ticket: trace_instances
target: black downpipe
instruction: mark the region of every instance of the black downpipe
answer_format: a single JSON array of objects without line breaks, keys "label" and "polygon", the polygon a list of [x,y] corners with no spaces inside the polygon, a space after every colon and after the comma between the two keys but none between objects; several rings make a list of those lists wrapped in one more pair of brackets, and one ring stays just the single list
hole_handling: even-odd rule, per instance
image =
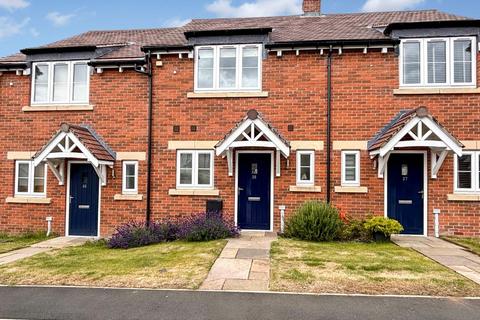
[{"label": "black downpipe", "polygon": [[151,215],[151,184],[152,150],[152,142],[153,108],[153,76],[151,58],[151,54],[150,50],[147,54],[147,64],[148,86],[148,143],[147,166],[147,174],[146,207],[146,226],[150,225]]},{"label": "black downpipe", "polygon": [[330,47],[327,58],[327,115],[326,150],[327,154],[326,159],[326,183],[327,203],[331,203],[331,113],[332,91],[332,57],[333,51],[332,47]]}]

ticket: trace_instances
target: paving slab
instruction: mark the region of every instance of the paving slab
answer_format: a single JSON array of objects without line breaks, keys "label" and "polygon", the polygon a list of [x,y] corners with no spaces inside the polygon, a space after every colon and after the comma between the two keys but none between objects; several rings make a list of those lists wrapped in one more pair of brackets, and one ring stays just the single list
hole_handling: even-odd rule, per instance
[{"label": "paving slab", "polygon": [[255,272],[251,271],[249,275],[249,279],[252,280],[269,280],[269,272]]},{"label": "paving slab", "polygon": [[202,283],[199,289],[202,290],[222,290],[225,280],[226,279],[220,279],[216,280],[207,280]]},{"label": "paving slab", "polygon": [[408,247],[413,249],[458,273],[479,284],[480,284],[480,257],[465,250],[464,248],[438,238],[428,237],[398,236],[394,236],[391,240],[398,245],[404,247]]},{"label": "paving slab", "polygon": [[223,290],[228,290],[249,291],[267,291],[268,289],[268,280],[241,280],[227,279],[223,287]]},{"label": "paving slab", "polygon": [[222,258],[231,258],[231,259],[235,258],[239,249],[235,248],[224,248],[221,253],[220,256]]},{"label": "paving slab", "polygon": [[267,249],[260,249],[240,248],[237,253],[236,258],[257,259],[268,259],[269,257],[269,250]]},{"label": "paving slab", "polygon": [[251,270],[251,272],[269,272],[270,270],[270,261],[262,260],[253,260]]},{"label": "paving slab", "polygon": [[230,279],[248,279],[250,268],[252,263],[251,259],[234,259],[218,258],[215,262],[210,271],[207,277],[207,280]]}]

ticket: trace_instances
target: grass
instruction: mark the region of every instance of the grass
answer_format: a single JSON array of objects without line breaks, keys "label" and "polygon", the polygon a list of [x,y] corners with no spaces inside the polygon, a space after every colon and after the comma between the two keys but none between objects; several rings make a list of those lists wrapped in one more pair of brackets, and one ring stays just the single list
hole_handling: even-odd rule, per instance
[{"label": "grass", "polygon": [[21,284],[66,285],[121,287],[164,288],[180,288],[193,289],[198,288],[207,275],[213,263],[220,253],[227,241],[224,240],[205,242],[171,242],[130,249],[108,249],[102,241],[88,243],[84,245],[37,255],[30,258],[0,267],[0,283],[12,285]]},{"label": "grass", "polygon": [[0,254],[14,250],[23,248],[31,245],[48,239],[44,232],[39,232],[35,233],[31,232],[20,235],[8,235],[0,232]]},{"label": "grass", "polygon": [[465,296],[480,296],[480,286],[410,249],[402,248],[390,243],[329,242],[320,243],[285,239],[281,238],[272,244],[271,255],[271,289],[275,291],[328,293],[398,294],[419,295]]},{"label": "grass", "polygon": [[473,238],[459,237],[450,236],[446,237],[443,237],[447,240],[466,248],[474,253],[478,255],[480,255],[480,238]]}]

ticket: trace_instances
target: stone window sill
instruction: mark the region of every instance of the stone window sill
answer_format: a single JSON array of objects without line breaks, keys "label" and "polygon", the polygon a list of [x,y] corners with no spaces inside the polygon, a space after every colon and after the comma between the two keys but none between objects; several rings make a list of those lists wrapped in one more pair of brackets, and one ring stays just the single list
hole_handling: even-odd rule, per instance
[{"label": "stone window sill", "polygon": [[5,203],[13,203],[32,204],[50,204],[51,202],[51,198],[31,197],[23,197],[17,196],[19,197],[7,197],[5,201],[7,202]]},{"label": "stone window sill", "polygon": [[139,201],[143,200],[143,195],[141,194],[115,194],[114,196],[114,200],[119,201]]},{"label": "stone window sill", "polygon": [[480,201],[480,194],[448,194],[447,197],[448,201]]},{"label": "stone window sill", "polygon": [[260,98],[265,98],[269,96],[269,93],[265,91],[241,92],[220,92],[217,91],[213,92],[191,92],[187,93],[187,98],[200,98],[198,99],[205,98]]},{"label": "stone window sill", "polygon": [[368,189],[367,187],[355,186],[335,186],[334,190],[336,194],[337,193],[368,193]]},{"label": "stone window sill", "polygon": [[295,186],[290,186],[289,189],[290,192],[295,192],[312,193],[320,193],[321,191],[321,187],[319,186],[301,186],[293,185]]},{"label": "stone window sill", "polygon": [[46,112],[53,111],[91,111],[95,108],[93,107],[95,106],[86,104],[87,105],[80,105],[74,104],[76,105],[38,105],[24,106],[22,109],[23,112],[43,112],[48,111]]},{"label": "stone window sill", "polygon": [[218,189],[170,189],[169,192],[168,192],[170,196],[219,196],[220,193]]},{"label": "stone window sill", "polygon": [[394,89],[393,92],[394,95],[414,95],[435,94],[480,94],[480,88],[454,88],[450,87],[448,88],[404,88]]}]

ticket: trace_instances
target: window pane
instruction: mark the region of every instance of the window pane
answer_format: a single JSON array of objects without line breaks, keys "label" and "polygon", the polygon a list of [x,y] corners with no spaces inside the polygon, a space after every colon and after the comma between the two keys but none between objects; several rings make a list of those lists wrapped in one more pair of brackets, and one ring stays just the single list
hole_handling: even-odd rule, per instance
[{"label": "window pane", "polygon": [[54,67],[53,91],[53,101],[68,101],[68,64],[55,64]]},{"label": "window pane", "polygon": [[35,78],[34,97],[34,101],[37,102],[44,102],[48,100],[48,65],[36,65],[35,68]]},{"label": "window pane", "polygon": [[258,87],[258,48],[244,48],[242,55],[242,87],[252,88]]},{"label": "window pane", "polygon": [[235,87],[236,83],[236,48],[220,48],[220,63],[219,80],[219,84],[220,88],[231,88]]},{"label": "window pane", "polygon": [[458,174],[457,181],[457,187],[460,188],[464,189],[468,189],[472,188],[472,178],[471,180],[472,174],[471,175],[472,165],[472,156],[470,155],[465,155],[459,158],[458,159],[458,164],[457,170]]},{"label": "window pane", "polygon": [[354,168],[345,168],[345,180],[348,181],[356,181],[356,169]]},{"label": "window pane", "polygon": [[135,176],[127,176],[126,179],[126,189],[131,190],[135,189]]},{"label": "window pane", "polygon": [[355,167],[356,165],[356,155],[354,154],[346,154],[345,157],[345,166],[348,167]]},{"label": "window pane", "polygon": [[198,157],[198,167],[200,168],[204,168],[209,169],[210,167],[210,154],[199,154]]},{"label": "window pane", "polygon": [[442,41],[432,41],[427,44],[428,70],[428,83],[446,83],[446,42]]},{"label": "window pane", "polygon": [[36,178],[42,178],[43,180],[45,173],[45,166],[43,165],[37,165],[39,166],[35,167],[34,176]]},{"label": "window pane", "polygon": [[198,88],[213,88],[213,82],[214,60],[213,49],[200,49],[198,52],[198,75],[197,84]]},{"label": "window pane", "polygon": [[454,40],[454,83],[467,83],[472,81],[472,44],[470,40]]},{"label": "window pane", "polygon": [[126,169],[126,176],[135,176],[135,165],[131,164],[127,164],[125,165]]},{"label": "window pane", "polygon": [[405,84],[416,84],[420,83],[420,42],[406,42],[403,46],[404,51],[403,53],[404,57],[403,60],[403,72],[404,72],[403,76],[403,80]]},{"label": "window pane", "polygon": [[198,184],[201,185],[206,185],[210,184],[210,169],[199,169],[198,172]]},{"label": "window pane", "polygon": [[35,178],[34,181],[34,193],[43,193],[44,191],[44,178]]},{"label": "window pane", "polygon": [[300,163],[301,161],[300,165],[303,167],[304,166],[310,166],[310,155],[308,154],[301,154],[300,157]]},{"label": "window pane", "polygon": [[300,170],[300,180],[303,181],[307,181],[311,180],[311,168],[309,167],[301,167]]},{"label": "window pane", "polygon": [[183,153],[181,154],[180,155],[180,168],[188,168],[192,169],[192,154],[189,154]]},{"label": "window pane", "polygon": [[192,184],[192,169],[180,169],[180,184]]},{"label": "window pane", "polygon": [[18,192],[28,192],[28,178],[19,178],[18,181]]},{"label": "window pane", "polygon": [[87,64],[83,63],[74,64],[73,87],[73,101],[88,101],[87,91],[88,92],[87,88],[88,78],[88,68]]},{"label": "window pane", "polygon": [[27,163],[20,163],[18,167],[18,177],[21,178],[27,178],[28,180],[29,172],[29,164]]}]

